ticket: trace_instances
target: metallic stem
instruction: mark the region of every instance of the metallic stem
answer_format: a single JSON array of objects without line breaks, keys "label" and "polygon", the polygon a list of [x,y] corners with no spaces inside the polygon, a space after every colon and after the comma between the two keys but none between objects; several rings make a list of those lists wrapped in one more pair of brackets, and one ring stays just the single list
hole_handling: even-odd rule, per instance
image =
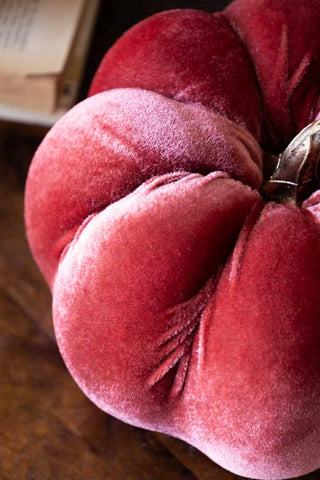
[{"label": "metallic stem", "polygon": [[263,185],[260,191],[263,198],[268,201],[275,201],[281,203],[289,203],[298,206],[300,206],[304,200],[310,196],[312,192],[320,188],[320,120],[318,119],[306,127],[295,137],[284,151],[278,156],[278,160],[274,171],[270,178]]}]

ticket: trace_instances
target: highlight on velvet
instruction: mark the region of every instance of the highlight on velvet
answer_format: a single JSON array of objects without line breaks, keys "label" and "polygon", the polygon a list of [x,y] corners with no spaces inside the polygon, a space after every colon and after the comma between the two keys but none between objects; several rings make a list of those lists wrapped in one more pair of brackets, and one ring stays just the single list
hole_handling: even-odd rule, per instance
[{"label": "highlight on velvet", "polygon": [[[26,231],[33,255],[52,291],[54,324],[58,345],[68,370],[85,394],[102,410],[133,425],[170,434],[190,443],[226,469],[243,476],[260,479],[283,479],[299,476],[320,468],[320,239],[319,122],[314,124],[320,113],[320,0],[236,0],[223,11],[213,14],[187,8],[158,13],[133,27],[107,52],[93,80],[88,98],[73,108],[49,132],[38,149],[29,170],[25,198]],[[302,152],[301,166],[290,179],[285,169],[281,191],[272,176],[279,155],[308,124],[315,125],[287,158]]]}]

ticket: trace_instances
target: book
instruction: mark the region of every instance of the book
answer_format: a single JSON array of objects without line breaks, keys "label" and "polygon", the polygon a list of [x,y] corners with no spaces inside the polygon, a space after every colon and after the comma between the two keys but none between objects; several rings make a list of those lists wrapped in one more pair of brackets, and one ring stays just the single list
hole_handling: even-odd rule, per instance
[{"label": "book", "polygon": [[0,0],[0,119],[50,126],[68,110],[75,102],[97,11],[100,0]]}]

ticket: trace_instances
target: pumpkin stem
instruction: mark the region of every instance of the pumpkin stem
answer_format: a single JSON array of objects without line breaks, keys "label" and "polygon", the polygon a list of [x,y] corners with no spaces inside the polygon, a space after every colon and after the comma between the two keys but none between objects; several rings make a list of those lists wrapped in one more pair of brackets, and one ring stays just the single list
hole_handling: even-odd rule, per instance
[{"label": "pumpkin stem", "polygon": [[306,127],[293,139],[285,150],[278,156],[275,168],[269,179],[262,185],[260,192],[263,198],[267,201],[275,201],[279,203],[288,203],[296,206],[300,206],[304,200],[310,196],[312,192],[320,188],[320,118]]}]

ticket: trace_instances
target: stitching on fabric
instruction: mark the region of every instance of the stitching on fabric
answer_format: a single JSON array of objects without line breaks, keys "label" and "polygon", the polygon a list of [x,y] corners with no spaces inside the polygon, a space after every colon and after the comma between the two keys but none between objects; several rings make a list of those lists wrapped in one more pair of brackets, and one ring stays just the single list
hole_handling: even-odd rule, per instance
[{"label": "stitching on fabric", "polygon": [[[165,314],[167,318],[179,317],[160,338],[157,348],[160,355],[160,361],[147,380],[149,388],[156,386],[158,382],[176,367],[176,371],[174,377],[169,394],[169,398],[175,398],[183,392],[187,379],[191,359],[194,349],[194,343],[197,332],[200,326],[204,311],[215,290],[216,290],[222,269],[219,267],[200,290],[199,292],[188,300],[169,309]],[[189,316],[189,310],[196,310],[186,321],[185,318]]]}]

